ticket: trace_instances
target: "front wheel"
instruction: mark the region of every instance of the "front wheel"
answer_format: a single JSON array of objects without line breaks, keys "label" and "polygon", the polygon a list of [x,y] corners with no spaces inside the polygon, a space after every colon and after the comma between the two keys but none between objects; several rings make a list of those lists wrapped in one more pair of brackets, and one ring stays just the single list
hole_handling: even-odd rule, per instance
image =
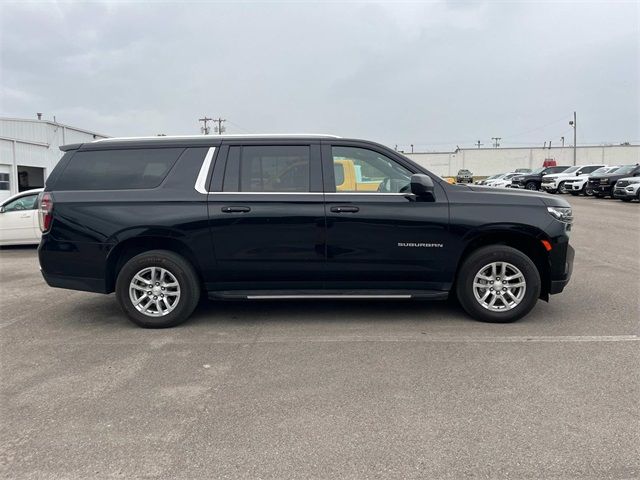
[{"label": "front wheel", "polygon": [[465,260],[458,273],[456,293],[461,305],[467,313],[477,320],[494,323],[504,323],[516,321],[529,313],[536,303],[541,289],[540,274],[531,259],[521,252],[511,247],[500,245],[493,245],[477,249]]},{"label": "front wheel", "polygon": [[563,182],[561,182],[558,187],[557,193],[561,194],[565,194],[568,193],[567,188],[566,190],[565,183]]},{"label": "front wheel", "polygon": [[119,272],[116,283],[116,295],[119,303],[124,311],[136,325],[147,328],[163,328],[175,326],[185,321],[191,314],[199,301],[200,293],[200,286],[198,278],[191,264],[182,257],[172,252],[164,250],[153,250],[138,255],[129,260]]},{"label": "front wheel", "polygon": [[535,182],[527,182],[525,186],[525,189],[530,190],[538,190],[538,188]]}]

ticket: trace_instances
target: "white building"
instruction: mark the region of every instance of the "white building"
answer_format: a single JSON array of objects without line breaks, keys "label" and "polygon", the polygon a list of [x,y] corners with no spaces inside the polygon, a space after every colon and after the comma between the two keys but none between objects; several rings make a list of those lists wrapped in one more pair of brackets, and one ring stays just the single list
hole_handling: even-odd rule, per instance
[{"label": "white building", "polygon": [[[453,152],[413,153],[405,153],[409,158],[433,172],[442,176],[455,176],[459,169],[468,169],[476,176],[485,176],[513,171],[517,168],[527,168],[534,169],[542,166],[545,159],[554,159],[558,165],[573,165],[573,147],[554,147],[550,148],[536,147],[518,147],[516,148],[477,148],[459,149]],[[606,146],[578,146],[576,150],[576,165],[594,164],[619,165],[640,163],[640,145],[608,145]]]},{"label": "white building", "polygon": [[46,179],[62,156],[59,146],[67,144],[89,142],[95,139],[108,138],[105,135],[66,125],[47,120],[31,119],[7,118],[1,117],[0,122],[0,201],[16,193],[33,188],[43,187]]}]

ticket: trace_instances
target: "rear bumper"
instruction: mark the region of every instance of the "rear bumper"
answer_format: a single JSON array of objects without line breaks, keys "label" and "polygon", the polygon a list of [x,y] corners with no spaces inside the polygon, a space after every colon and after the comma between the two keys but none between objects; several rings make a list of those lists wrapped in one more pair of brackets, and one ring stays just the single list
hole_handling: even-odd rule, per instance
[{"label": "rear bumper", "polygon": [[38,254],[41,272],[46,283],[53,287],[101,293],[108,293],[105,277],[106,258],[110,245],[88,242],[69,242],[53,239],[50,235],[44,234],[38,248]]},{"label": "rear bumper", "polygon": [[47,274],[41,270],[41,273],[46,283],[51,287],[75,290],[108,294],[105,284],[104,279],[100,279],[83,277],[76,277],[56,275]]}]

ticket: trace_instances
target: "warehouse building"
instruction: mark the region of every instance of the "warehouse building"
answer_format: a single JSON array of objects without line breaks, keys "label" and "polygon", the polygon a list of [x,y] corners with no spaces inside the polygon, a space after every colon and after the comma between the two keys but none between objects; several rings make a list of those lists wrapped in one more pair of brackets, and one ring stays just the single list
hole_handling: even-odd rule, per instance
[{"label": "warehouse building", "polygon": [[[544,161],[548,159],[556,160],[557,165],[573,165],[574,151],[572,146],[547,148],[541,147],[489,148],[463,148],[450,152],[404,153],[412,160],[431,171],[442,176],[455,176],[459,169],[468,169],[476,176],[486,176],[513,171],[518,168],[526,168],[535,169],[542,166]],[[576,165],[594,164],[619,165],[640,163],[640,145],[625,145],[585,146],[577,146],[576,151]]]},{"label": "warehouse building", "polygon": [[90,142],[96,139],[107,138],[105,135],[79,128],[39,118],[30,119],[10,118],[0,117],[0,201],[18,192],[30,189],[43,187],[46,179],[62,156],[59,146],[66,144]]}]

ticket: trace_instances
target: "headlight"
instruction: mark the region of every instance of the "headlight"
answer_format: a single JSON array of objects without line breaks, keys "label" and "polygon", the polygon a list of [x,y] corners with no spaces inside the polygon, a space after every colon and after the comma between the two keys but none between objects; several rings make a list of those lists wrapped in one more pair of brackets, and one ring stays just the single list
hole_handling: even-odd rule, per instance
[{"label": "headlight", "polygon": [[599,181],[604,184],[609,183],[609,178],[603,178]]},{"label": "headlight", "polygon": [[628,187],[627,186],[625,190],[629,192],[633,192],[634,188],[631,186]]},{"label": "headlight", "polygon": [[559,221],[566,223],[571,224],[573,220],[572,211],[572,207],[547,207],[548,212],[555,218]]}]

